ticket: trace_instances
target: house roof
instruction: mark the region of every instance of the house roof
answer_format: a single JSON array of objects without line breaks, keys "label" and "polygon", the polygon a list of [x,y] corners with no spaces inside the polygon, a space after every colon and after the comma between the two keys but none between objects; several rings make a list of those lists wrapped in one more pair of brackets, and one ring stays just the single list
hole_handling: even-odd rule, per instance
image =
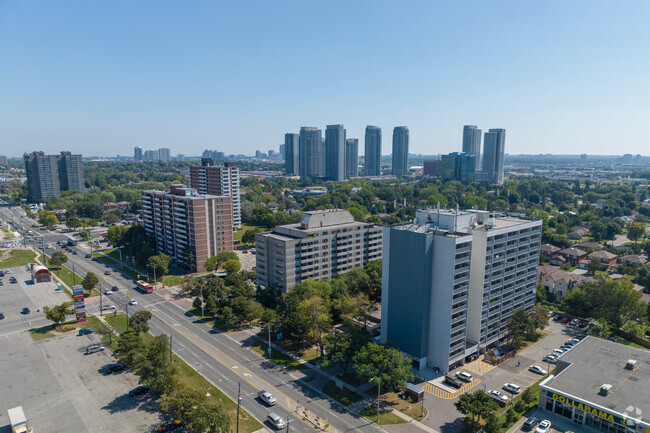
[{"label": "house roof", "polygon": [[593,242],[583,242],[573,245],[578,248],[593,249],[599,250],[603,248],[601,244]]},{"label": "house roof", "polygon": [[611,260],[616,259],[617,255],[604,250],[600,250],[592,253],[588,255],[588,258],[593,259],[600,259]]},{"label": "house roof", "polygon": [[567,248],[560,251],[558,252],[561,254],[566,255],[572,257],[577,257],[582,256],[587,254],[586,252],[576,248],[570,247],[572,248]]},{"label": "house roof", "polygon": [[561,250],[559,249],[561,248],[552,245],[550,244],[545,244],[540,247],[540,251],[543,253],[554,253]]},{"label": "house roof", "polygon": [[647,260],[640,256],[636,254],[629,254],[631,255],[627,255],[620,257],[619,261],[623,262],[624,261],[630,263],[639,264],[643,264],[647,263]]},{"label": "house roof", "polygon": [[556,266],[553,266],[547,265],[545,266],[538,266],[538,276],[543,276],[549,273],[553,272],[558,269]]},{"label": "house roof", "polygon": [[549,279],[553,281],[565,284],[568,284],[572,282],[580,282],[586,278],[581,275],[568,272],[558,269],[556,270],[545,275],[544,274],[544,278]]}]

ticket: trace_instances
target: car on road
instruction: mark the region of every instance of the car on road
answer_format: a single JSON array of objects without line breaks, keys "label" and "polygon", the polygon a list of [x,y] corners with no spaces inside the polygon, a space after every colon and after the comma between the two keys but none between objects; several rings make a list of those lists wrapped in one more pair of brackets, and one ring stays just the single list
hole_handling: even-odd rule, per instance
[{"label": "car on road", "polygon": [[94,333],[94,329],[92,328],[83,328],[79,330],[79,334],[77,335],[86,335]]},{"label": "car on road", "polygon": [[282,417],[273,412],[270,412],[267,417],[267,421],[276,429],[280,430],[284,428],[286,424]]},{"label": "car on road", "polygon": [[500,401],[504,402],[508,402],[509,398],[506,395],[499,391],[495,390],[489,390],[488,393],[490,396]]},{"label": "car on road", "polygon": [[107,270],[104,272],[104,275],[111,275],[111,271]]},{"label": "car on road", "polygon": [[72,253],[73,255],[77,255],[79,253],[75,250],[73,250]]},{"label": "car on road", "polygon": [[552,364],[556,364],[558,357],[552,354],[548,354],[550,355],[546,355],[543,359],[543,361]]},{"label": "car on road", "polygon": [[86,258],[90,258],[92,257],[90,253],[88,253],[83,256]]},{"label": "car on road", "polygon": [[149,392],[150,390],[150,386],[146,386],[142,385],[144,386],[139,386],[135,388],[128,393],[129,396],[132,397],[138,396]]},{"label": "car on road", "polygon": [[539,421],[538,419],[534,417],[530,417],[529,419],[525,421],[522,427],[522,430],[527,431],[532,431],[532,429],[536,426]]},{"label": "car on road", "polygon": [[505,385],[504,383],[503,389],[513,394],[517,394],[520,393],[521,389],[522,388],[518,385],[511,383],[506,383]]},{"label": "car on road", "polygon": [[11,284],[12,283],[17,283],[17,279],[16,278],[12,276],[9,280]]},{"label": "car on road", "polygon": [[26,307],[25,307],[21,310],[21,314],[30,314],[30,309]]},{"label": "car on road", "polygon": [[161,424],[158,428],[158,432],[167,432],[175,430],[181,427],[183,423],[179,420],[174,420]]},{"label": "car on road", "polygon": [[94,344],[92,345],[87,346],[85,353],[88,354],[90,354],[102,351],[106,348],[103,345],[99,344]]},{"label": "car on road", "polygon": [[534,373],[542,375],[546,375],[547,373],[547,371],[541,367],[537,365],[533,365],[529,367],[529,371],[530,371]]},{"label": "car on road", "polygon": [[539,424],[536,429],[536,433],[549,433],[551,428],[551,422],[547,420],[542,420]]},{"label": "car on road", "polygon": [[106,368],[106,374],[113,374],[126,370],[126,366],[124,364],[120,363],[116,363]]},{"label": "car on road", "polygon": [[110,289],[106,288],[107,289],[104,289],[103,293],[106,295],[111,295],[113,293]]},{"label": "car on road", "polygon": [[262,402],[263,401],[266,405],[270,406],[274,406],[277,402],[275,398],[272,394],[267,391],[261,390],[258,394],[258,396]]},{"label": "car on road", "polygon": [[136,304],[137,306],[137,300],[135,299],[131,299],[128,304],[131,305],[135,306]]},{"label": "car on road", "polygon": [[466,382],[471,382],[473,379],[472,375],[467,372],[463,371],[462,371],[458,373],[457,374],[456,376],[460,379]]},{"label": "car on road", "polygon": [[113,287],[112,285],[112,290],[113,292],[117,292],[119,291],[119,287],[115,285]]},{"label": "car on road", "polygon": [[116,309],[116,306],[114,305],[109,305],[111,304],[102,306],[102,311],[111,310]]}]

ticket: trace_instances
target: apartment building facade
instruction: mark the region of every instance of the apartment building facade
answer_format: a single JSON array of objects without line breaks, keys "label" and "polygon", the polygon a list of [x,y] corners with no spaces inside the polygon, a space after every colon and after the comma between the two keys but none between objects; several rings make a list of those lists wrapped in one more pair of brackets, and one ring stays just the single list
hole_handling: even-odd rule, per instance
[{"label": "apartment building facade", "polygon": [[163,253],[169,255],[177,265],[196,272],[205,271],[205,261],[223,251],[233,251],[233,231],[232,198],[226,195],[220,196],[201,194],[194,188],[188,188],[181,185],[171,185],[169,191],[155,190],[142,190],[142,208],[145,232],[152,242],[158,254]]},{"label": "apartment building facade", "polygon": [[474,355],[498,345],[506,336],[505,326],[509,317],[519,308],[531,312],[535,302],[539,252],[541,236],[541,221],[477,211],[438,210],[429,209],[418,211],[413,224],[384,228],[384,239],[382,297],[382,342],[391,342],[417,362],[420,368],[437,366],[443,371],[448,371],[464,363]]},{"label": "apartment building facade", "polygon": [[285,293],[297,284],[309,278],[319,281],[331,278],[335,275],[345,273],[357,267],[362,267],[371,261],[381,259],[382,255],[382,226],[356,221],[347,210],[332,209],[303,213],[302,223],[279,226],[269,233],[256,234],[256,263],[257,281],[261,286],[278,288]]},{"label": "apartment building facade", "polygon": [[46,155],[40,151],[36,151],[29,154],[25,154],[23,158],[25,165],[28,188],[28,202],[44,202],[51,198],[56,198],[61,197],[61,191],[78,191],[82,193],[85,191],[85,184],[83,170],[82,156],[65,151],[61,152],[60,155]]},{"label": "apartment building facade", "polygon": [[237,229],[241,228],[241,223],[240,175],[239,170],[230,163],[226,163],[222,166],[216,166],[211,158],[202,158],[200,166],[190,166],[190,187],[197,189],[199,194],[203,194],[219,196],[230,196],[232,200],[233,228]]}]

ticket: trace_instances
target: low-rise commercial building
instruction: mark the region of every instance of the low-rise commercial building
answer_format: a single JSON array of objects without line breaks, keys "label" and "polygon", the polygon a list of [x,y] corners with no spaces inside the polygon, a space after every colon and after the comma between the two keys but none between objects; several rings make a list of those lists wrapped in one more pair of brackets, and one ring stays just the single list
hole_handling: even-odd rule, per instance
[{"label": "low-rise commercial building", "polygon": [[650,367],[647,362],[650,357],[650,351],[620,344],[593,337],[587,337],[559,359],[556,365],[556,373],[540,383],[539,408],[549,412],[566,418],[576,424],[576,431],[616,433],[650,433]]},{"label": "low-rise commercial building", "polygon": [[356,267],[362,267],[371,261],[382,259],[382,227],[367,223],[355,221],[352,215],[347,210],[331,209],[318,211],[304,212],[301,223],[278,226],[271,233],[261,233],[256,235],[256,264],[257,282],[262,286],[278,288],[285,292],[308,277],[318,281],[328,279],[337,274],[345,273]]},{"label": "low-rise commercial building", "polygon": [[169,255],[177,265],[194,271],[205,271],[205,261],[223,251],[233,251],[233,225],[232,200],[230,196],[218,196],[199,194],[197,190],[179,185],[171,185],[169,191],[155,190],[142,190],[142,211],[145,231],[158,254],[163,253]]}]

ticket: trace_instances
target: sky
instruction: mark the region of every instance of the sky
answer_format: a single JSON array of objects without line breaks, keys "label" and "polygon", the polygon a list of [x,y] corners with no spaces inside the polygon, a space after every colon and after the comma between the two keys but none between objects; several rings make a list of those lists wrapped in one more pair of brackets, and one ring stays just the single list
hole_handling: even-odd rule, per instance
[{"label": "sky", "polygon": [[172,154],[199,155],[205,148],[236,154],[279,148],[286,132],[298,132],[301,126],[345,125],[348,138],[359,138],[362,154],[364,129],[369,124],[382,127],[384,154],[390,154],[393,126],[407,125],[410,130],[410,153],[431,154],[460,151],[463,124],[506,129],[506,152],[512,154],[650,154],[650,25],[650,1],[619,2],[594,0],[504,1],[383,1],[379,0],[215,1],[118,0],[104,1],[0,0],[0,155],[18,156],[37,149],[53,154],[65,149],[88,156],[132,155],[134,146],[149,148],[169,147]]}]

